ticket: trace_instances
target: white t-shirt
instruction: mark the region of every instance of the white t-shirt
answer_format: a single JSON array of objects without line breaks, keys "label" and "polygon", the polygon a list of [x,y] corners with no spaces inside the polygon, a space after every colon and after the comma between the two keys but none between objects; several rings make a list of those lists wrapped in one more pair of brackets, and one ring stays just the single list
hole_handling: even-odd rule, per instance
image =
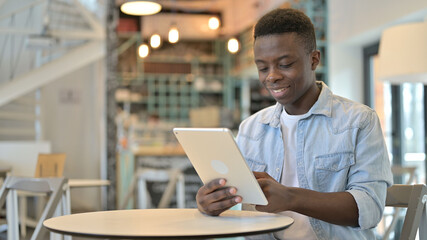
[{"label": "white t-shirt", "polygon": [[[283,109],[280,119],[281,121],[281,128],[284,145],[284,163],[282,173],[281,184],[290,187],[299,187],[299,183],[297,173],[296,153],[297,133],[297,129],[298,121],[309,114],[299,115],[290,115]],[[280,239],[305,240],[317,239],[307,216],[291,211],[286,211],[279,213],[281,214],[294,218],[294,223],[288,228],[275,234],[275,237]]]}]

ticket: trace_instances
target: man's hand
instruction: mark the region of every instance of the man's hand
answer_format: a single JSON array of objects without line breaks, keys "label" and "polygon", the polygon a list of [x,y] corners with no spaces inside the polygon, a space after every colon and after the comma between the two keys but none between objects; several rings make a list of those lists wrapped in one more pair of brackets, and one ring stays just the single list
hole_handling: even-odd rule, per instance
[{"label": "man's hand", "polygon": [[214,179],[200,188],[197,193],[196,198],[198,208],[201,212],[209,215],[216,216],[227,210],[243,200],[242,199],[241,196],[236,195],[237,189],[234,187],[225,187],[226,181],[225,179]]},{"label": "man's hand", "polygon": [[287,187],[279,183],[268,174],[264,172],[253,172],[255,177],[257,180],[268,201],[268,205],[262,206],[264,205],[257,205],[256,210],[264,212],[278,213],[279,212],[290,210],[289,204],[292,203],[292,195],[288,194]]},{"label": "man's hand", "polygon": [[264,206],[260,205],[255,206],[258,211],[271,212],[275,213],[290,210],[304,215],[322,220],[333,224],[356,227],[359,226],[358,219],[359,215],[357,205],[355,200],[351,194],[347,192],[331,192],[325,193],[301,188],[284,186],[274,180],[271,176],[264,172],[253,172],[268,201],[268,205]]}]

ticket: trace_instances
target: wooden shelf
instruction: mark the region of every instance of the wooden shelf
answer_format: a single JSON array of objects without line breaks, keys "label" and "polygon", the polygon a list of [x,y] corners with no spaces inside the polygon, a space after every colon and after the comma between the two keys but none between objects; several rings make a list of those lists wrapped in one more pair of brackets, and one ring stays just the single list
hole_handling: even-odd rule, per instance
[{"label": "wooden shelf", "polygon": [[132,151],[135,156],[184,156],[186,155],[184,151],[180,145],[176,145],[178,146],[139,146],[136,150]]}]

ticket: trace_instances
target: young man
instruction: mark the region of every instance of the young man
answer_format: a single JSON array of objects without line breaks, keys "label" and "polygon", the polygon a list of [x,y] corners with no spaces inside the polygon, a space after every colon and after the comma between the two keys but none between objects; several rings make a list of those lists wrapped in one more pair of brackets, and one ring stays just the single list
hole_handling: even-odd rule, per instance
[{"label": "young man", "polygon": [[[290,216],[295,220],[294,224],[282,232],[276,233],[275,237],[285,239],[374,239],[373,229],[381,219],[384,207],[387,187],[393,183],[388,156],[379,121],[375,112],[366,106],[332,94],[328,87],[322,82],[317,82],[315,78],[315,70],[320,61],[320,53],[316,48],[314,29],[310,19],[300,11],[291,9],[277,9],[260,18],[254,29],[254,55],[260,81],[278,103],[260,111],[242,122],[237,139],[239,146],[255,175],[269,202],[268,206],[255,206],[258,211],[279,213]],[[199,210],[210,215],[218,215],[243,200],[235,187],[224,187],[227,179],[215,179],[201,188],[196,196]]]}]

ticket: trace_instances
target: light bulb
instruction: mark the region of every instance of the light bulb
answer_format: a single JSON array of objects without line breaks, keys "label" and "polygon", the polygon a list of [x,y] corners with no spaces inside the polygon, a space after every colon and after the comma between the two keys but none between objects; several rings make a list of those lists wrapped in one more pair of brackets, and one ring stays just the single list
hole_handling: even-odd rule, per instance
[{"label": "light bulb", "polygon": [[237,39],[236,38],[232,38],[230,39],[229,40],[227,45],[228,47],[228,51],[232,53],[236,53],[239,49],[239,43]]},{"label": "light bulb", "polygon": [[138,51],[139,57],[143,58],[147,57],[150,51],[148,45],[144,43],[140,45],[138,49]]},{"label": "light bulb", "polygon": [[138,15],[136,16],[145,15],[150,15],[158,13],[161,9],[162,8],[160,4],[150,1],[129,1],[121,5],[121,11],[126,14],[131,15]]},{"label": "light bulb", "polygon": [[179,38],[179,32],[177,28],[177,27],[174,26],[170,28],[168,35],[168,39],[170,43],[174,43],[178,42]]},{"label": "light bulb", "polygon": [[215,30],[219,28],[220,22],[218,18],[219,17],[211,17],[210,19],[209,17],[208,24],[209,28],[213,30]]},{"label": "light bulb", "polygon": [[150,39],[150,44],[152,48],[158,48],[161,44],[161,38],[159,34],[153,34]]}]

